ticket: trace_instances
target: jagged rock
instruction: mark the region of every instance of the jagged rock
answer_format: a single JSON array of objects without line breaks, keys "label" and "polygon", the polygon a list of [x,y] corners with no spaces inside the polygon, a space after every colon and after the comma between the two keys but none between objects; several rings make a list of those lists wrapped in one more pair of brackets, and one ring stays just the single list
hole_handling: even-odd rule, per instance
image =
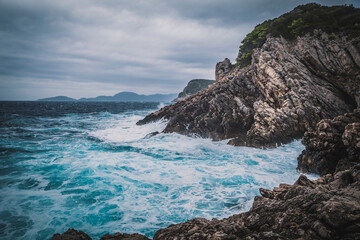
[{"label": "jagged rock", "polygon": [[169,226],[156,232],[153,240],[160,240],[185,239],[189,240],[202,239],[312,239],[360,239],[360,164],[359,164],[346,171],[341,171],[333,175],[329,174],[315,181],[311,181],[302,174],[294,185],[280,184],[279,188],[274,188],[273,191],[261,189],[262,197],[257,196],[250,211],[232,216],[221,220],[194,219],[187,222]]},{"label": "jagged rock", "polygon": [[[68,229],[67,231],[62,234],[57,233],[57,234],[52,235],[54,236],[49,240],[91,240],[91,238],[85,233],[81,231],[78,231],[74,229]],[[100,240],[149,240],[149,238],[148,238],[143,235],[137,233],[131,234],[123,234],[118,232],[112,235],[108,234],[103,235]]]},{"label": "jagged rock", "polygon": [[221,82],[226,80],[226,78],[225,78],[228,74],[233,68],[233,66],[228,58],[225,58],[222,62],[218,62],[216,65],[215,72],[215,79],[217,82]]},{"label": "jagged rock", "polygon": [[194,79],[190,81],[189,81],[187,85],[183,90],[183,91],[179,93],[177,98],[172,101],[177,102],[183,100],[188,97],[198,92],[203,89],[208,87],[209,85],[214,83],[215,82],[214,80],[200,79]]},{"label": "jagged rock", "polygon": [[206,89],[188,98],[173,105],[167,106],[138,122],[138,124],[142,124],[163,118],[170,119],[164,131],[167,132],[177,132],[183,134],[196,134],[205,137],[210,137],[214,139],[223,139],[236,137],[246,133],[246,130],[250,128],[253,122],[253,113],[252,105],[259,95],[254,86],[250,81],[241,81],[238,77],[229,83],[225,82],[216,83],[211,85]]},{"label": "jagged rock", "polygon": [[306,148],[298,158],[298,169],[303,172],[314,172],[322,175],[335,172],[337,170],[343,170],[348,168],[352,165],[360,162],[360,109],[356,109],[352,113],[348,113],[341,116],[338,116],[333,119],[325,119],[320,121],[313,130],[306,132],[303,139],[303,142]]},{"label": "jagged rock", "polygon": [[133,234],[122,234],[118,232],[112,235],[108,234],[106,234],[103,236],[102,236],[100,240],[149,240],[149,238],[148,238],[143,235],[135,233]]},{"label": "jagged rock", "polygon": [[82,231],[78,231],[74,229],[68,229],[67,231],[62,234],[56,233],[58,234],[54,234],[52,238],[49,240],[91,240],[91,239],[87,234]]},{"label": "jagged rock", "polygon": [[234,138],[228,143],[236,145],[243,145],[259,147],[264,146],[270,147],[289,142],[296,138],[301,138],[306,131],[311,129],[322,119],[333,118],[351,111],[359,105],[360,101],[360,37],[350,40],[345,37],[330,40],[328,34],[317,30],[310,34],[300,37],[292,41],[288,41],[283,38],[268,38],[261,48],[253,50],[251,66],[243,68],[239,66],[229,66],[229,59],[217,64],[216,73],[217,82],[205,90],[187,98],[186,100],[164,108],[145,117],[137,124],[143,124],[163,118],[169,121],[164,131],[212,138],[216,140]]}]

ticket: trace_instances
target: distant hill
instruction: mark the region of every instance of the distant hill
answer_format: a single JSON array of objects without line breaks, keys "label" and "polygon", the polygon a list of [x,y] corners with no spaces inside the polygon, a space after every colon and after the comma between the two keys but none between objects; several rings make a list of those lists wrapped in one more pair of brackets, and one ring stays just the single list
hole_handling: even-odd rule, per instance
[{"label": "distant hill", "polygon": [[113,96],[100,96],[93,98],[82,98],[77,101],[106,101],[125,102],[170,102],[175,96],[176,98],[176,94],[162,94],[144,95],[140,95],[136,93],[132,92],[122,92],[118,93]]},{"label": "distant hill", "polygon": [[189,81],[187,85],[183,90],[183,91],[178,94],[177,98],[172,101],[180,101],[191,95],[192,95],[205,88],[209,85],[215,83],[215,80],[199,79],[194,79],[190,81]]},{"label": "distant hill", "polygon": [[53,97],[45,98],[37,100],[38,101],[46,101],[59,102],[76,101],[78,100],[65,96],[55,96],[57,97]]},{"label": "distant hill", "polygon": [[103,101],[112,102],[171,102],[176,96],[176,94],[162,94],[144,95],[140,95],[133,92],[121,92],[119,93],[118,93],[113,96],[100,96],[93,98],[82,98],[78,100],[64,96],[60,96],[40,99],[37,101],[56,101],[60,102],[65,101],[81,101],[83,102],[88,101],[105,102]]}]

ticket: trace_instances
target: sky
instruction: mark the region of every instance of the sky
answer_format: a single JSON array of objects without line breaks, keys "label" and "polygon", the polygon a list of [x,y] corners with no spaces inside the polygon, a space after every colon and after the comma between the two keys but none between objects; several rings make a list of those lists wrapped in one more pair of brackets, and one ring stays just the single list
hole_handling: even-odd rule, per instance
[{"label": "sky", "polygon": [[329,6],[333,5],[352,4],[356,7],[360,7],[360,0],[327,0],[319,1],[281,0],[129,0],[63,0],[59,1],[47,0],[0,0],[0,100],[30,100],[61,95],[77,98],[104,95],[110,96],[122,91],[132,91],[140,94],[169,93],[178,93],[185,87],[188,81],[195,78],[214,79],[215,64],[227,57],[234,62],[242,39],[258,24],[265,20],[277,17],[299,5],[314,2]]}]

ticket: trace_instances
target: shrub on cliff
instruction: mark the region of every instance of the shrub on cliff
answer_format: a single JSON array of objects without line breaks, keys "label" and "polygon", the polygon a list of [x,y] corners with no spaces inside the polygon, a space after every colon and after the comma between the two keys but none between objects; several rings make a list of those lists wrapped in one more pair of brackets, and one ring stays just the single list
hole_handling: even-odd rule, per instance
[{"label": "shrub on cliff", "polygon": [[300,5],[290,12],[284,14],[277,18],[270,20],[268,20],[256,26],[253,31],[248,34],[243,40],[238,55],[237,62],[241,67],[245,67],[251,63],[252,49],[261,47],[265,42],[267,36],[277,37],[281,36],[289,40],[293,39],[311,32],[316,29],[321,29],[331,35],[334,40],[338,34],[345,34],[350,37],[360,36],[360,9],[351,6],[336,6],[328,7],[313,3],[304,5]]}]

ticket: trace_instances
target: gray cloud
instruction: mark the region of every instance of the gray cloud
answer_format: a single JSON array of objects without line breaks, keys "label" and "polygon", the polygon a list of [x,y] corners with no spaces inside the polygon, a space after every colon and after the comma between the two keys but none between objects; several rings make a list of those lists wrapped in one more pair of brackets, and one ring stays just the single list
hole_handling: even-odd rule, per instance
[{"label": "gray cloud", "polygon": [[[168,1],[162,0],[143,0],[139,1],[111,0],[98,1],[92,0],[80,0],[76,1],[66,0],[58,1],[36,0],[0,0],[0,65],[0,100],[28,100],[57,95],[67,95],[75,98],[114,94],[120,91],[133,91],[144,94],[179,92],[191,78],[214,78],[214,67],[216,62],[226,57],[235,59],[241,39],[256,25],[267,19],[276,17],[300,4],[304,4],[311,1],[265,0],[255,0],[251,1],[237,0],[220,1],[216,0],[201,1],[179,0]],[[316,1],[325,5],[344,4],[359,5],[358,1],[330,1]]]}]

